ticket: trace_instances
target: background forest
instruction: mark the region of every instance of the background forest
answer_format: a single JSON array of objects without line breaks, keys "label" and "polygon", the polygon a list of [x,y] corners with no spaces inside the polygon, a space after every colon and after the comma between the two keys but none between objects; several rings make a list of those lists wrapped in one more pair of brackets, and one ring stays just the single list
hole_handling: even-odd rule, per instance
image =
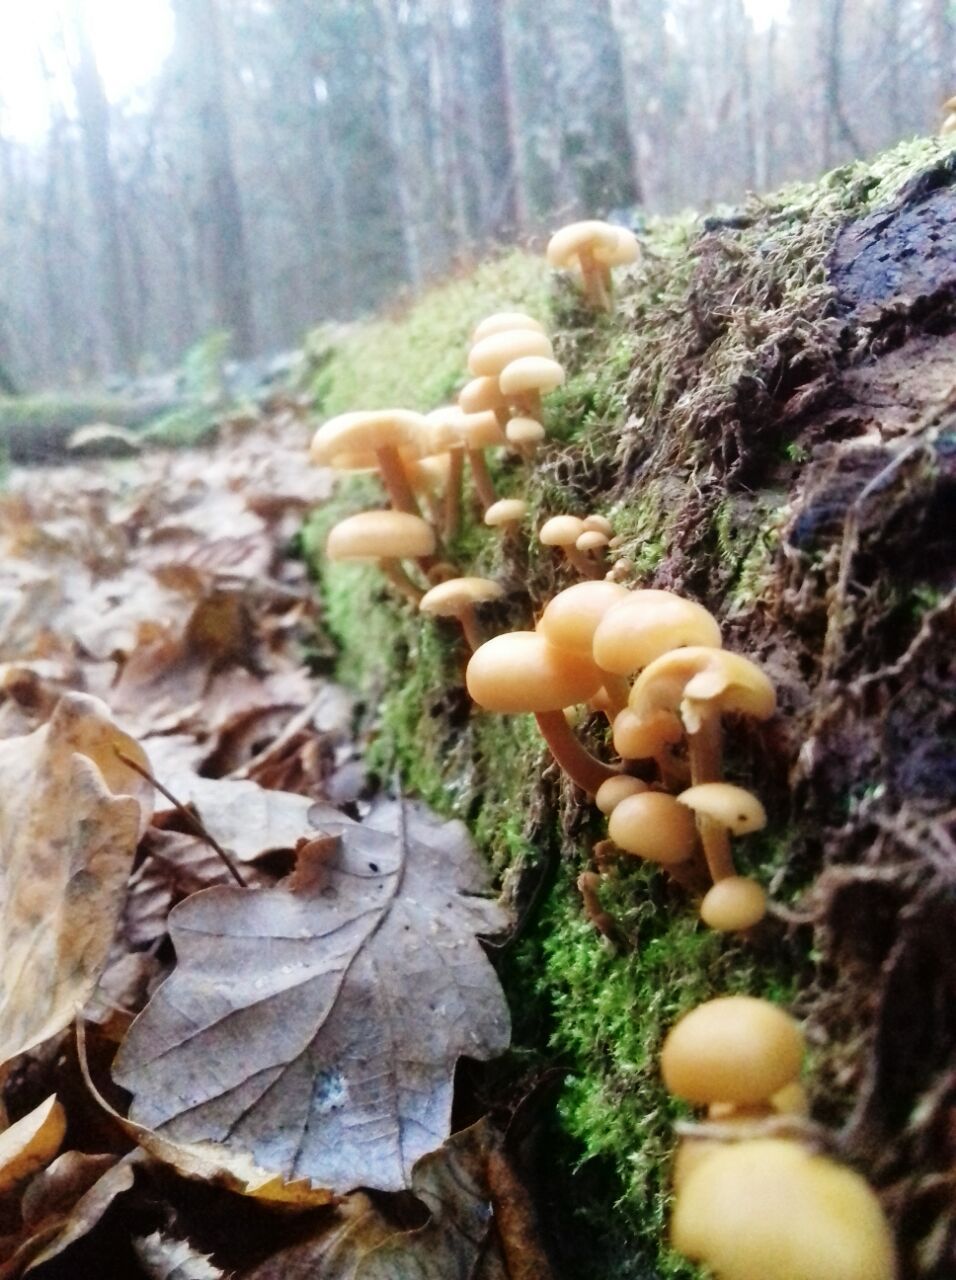
[{"label": "background forest", "polygon": [[[105,71],[120,9],[114,0],[51,1],[29,7],[48,18],[43,40],[31,47],[20,5],[6,5],[0,19],[0,364],[9,392],[167,367],[210,328],[228,328],[236,356],[274,352],[298,343],[304,330],[321,320],[348,320],[469,261],[496,242],[520,241],[576,215],[607,215],[631,222],[691,205],[700,208],[819,171],[938,125],[940,102],[953,92],[956,7],[947,0],[515,0],[137,0],[141,37],[153,46],[138,82],[113,85]],[[25,117],[20,99],[28,78],[43,107]]]}]

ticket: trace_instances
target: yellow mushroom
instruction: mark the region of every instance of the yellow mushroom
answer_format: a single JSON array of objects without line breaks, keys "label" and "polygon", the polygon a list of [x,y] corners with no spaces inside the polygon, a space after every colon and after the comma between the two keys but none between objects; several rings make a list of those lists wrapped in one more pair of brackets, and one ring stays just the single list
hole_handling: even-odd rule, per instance
[{"label": "yellow mushroom", "polygon": [[459,622],[467,642],[472,651],[476,650],[482,642],[475,615],[475,605],[502,598],[503,592],[501,586],[492,580],[479,577],[462,577],[449,579],[431,588],[422,598],[419,604],[420,612],[435,616],[456,618]]},{"label": "yellow mushroom", "polygon": [[399,591],[418,606],[423,593],[408,577],[400,563],[401,559],[428,557],[434,553],[436,542],[434,530],[424,519],[409,513],[394,511],[373,511],[355,514],[331,528],[326,545],[328,559],[375,563]]}]

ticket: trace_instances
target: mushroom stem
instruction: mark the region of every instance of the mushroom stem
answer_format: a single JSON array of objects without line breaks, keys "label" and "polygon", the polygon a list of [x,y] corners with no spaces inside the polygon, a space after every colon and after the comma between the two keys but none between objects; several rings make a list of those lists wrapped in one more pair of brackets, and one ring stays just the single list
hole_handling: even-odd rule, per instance
[{"label": "mushroom stem", "polygon": [[484,642],[475,614],[473,606],[467,605],[459,615],[459,620],[466,642],[473,653]]},{"label": "mushroom stem", "polygon": [[450,462],[444,499],[443,525],[443,540],[447,542],[457,535],[460,521],[462,476],[463,472],[463,449],[457,448],[450,451]]},{"label": "mushroom stem", "polygon": [[603,782],[617,775],[618,771],[606,765],[586,750],[574,735],[564,716],[563,710],[534,713],[538,727],[553,757],[559,766],[575,784],[590,795],[594,795]]},{"label": "mushroom stem", "polygon": [[471,469],[474,482],[477,493],[484,509],[490,507],[498,500],[482,450],[468,449],[466,450]]},{"label": "mushroom stem", "polygon": [[621,711],[627,708],[630,690],[626,677],[605,672],[603,686],[609,706],[608,713],[611,720]]},{"label": "mushroom stem", "polygon": [[408,480],[398,449],[393,445],[384,445],[375,450],[378,464],[389,499],[394,509],[416,515],[421,515],[420,510]]},{"label": "mushroom stem", "polygon": [[603,570],[584,553],[580,551],[572,544],[563,548],[567,560],[577,571],[587,578],[593,579],[603,575]]},{"label": "mushroom stem", "polygon": [[515,405],[521,412],[521,414],[538,422],[543,422],[543,408],[540,390],[533,387],[516,394],[514,399]]},{"label": "mushroom stem", "polygon": [[[722,769],[722,734],[719,714],[702,715],[698,730],[688,735],[688,751],[692,785],[720,780]],[[697,825],[707,865],[714,883],[737,874],[733,861],[728,831],[706,815],[697,814]]]},{"label": "mushroom stem", "polygon": [[587,301],[597,309],[611,311],[610,299],[604,285],[601,265],[597,263],[590,248],[584,247],[579,254],[579,261],[582,277],[584,295]]},{"label": "mushroom stem", "polygon": [[379,568],[384,575],[398,591],[417,607],[421,601],[423,593],[408,576],[399,561],[392,559],[384,559],[379,561]]}]

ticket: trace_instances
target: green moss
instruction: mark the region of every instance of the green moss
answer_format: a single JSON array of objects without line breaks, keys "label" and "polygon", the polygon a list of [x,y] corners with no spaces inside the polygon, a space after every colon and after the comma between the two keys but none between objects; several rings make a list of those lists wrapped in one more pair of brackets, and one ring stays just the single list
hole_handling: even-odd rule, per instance
[{"label": "green moss", "polygon": [[330,416],[350,409],[396,406],[428,410],[448,401],[467,378],[464,356],[467,340],[476,322],[493,310],[522,309],[542,318],[548,314],[549,272],[540,257],[514,250],[480,266],[471,273],[432,290],[420,302],[393,315],[354,326],[340,336],[333,358],[327,361],[315,380],[313,391],[323,412]]},{"label": "green moss", "polygon": [[[463,688],[464,653],[453,626],[424,620],[392,599],[375,573],[325,565],[317,554],[330,520],[372,501],[369,482],[351,481],[310,526],[305,539],[319,574],[327,628],[340,650],[339,675],[365,695],[369,761],[445,814],[465,818],[500,877],[525,889],[532,868],[543,886],[519,939],[502,956],[501,970],[515,1016],[515,1049],[501,1073],[512,1081],[551,1066],[565,1071],[553,1144],[568,1163],[564,1200],[588,1227],[590,1258],[574,1274],[602,1280],[694,1274],[663,1242],[674,1105],[662,1091],[655,1066],[664,1032],[684,1010],[718,992],[745,991],[788,1003],[810,962],[797,946],[757,951],[709,933],[656,870],[623,867],[602,886],[605,908],[619,921],[629,945],[615,953],[585,918],[575,883],[600,826],[540,780],[545,757],[530,718],[489,716],[470,707]],[[747,203],[743,220],[704,233],[692,216],[650,224],[644,261],[623,284],[614,317],[586,316],[566,285],[552,294],[549,314],[557,353],[569,372],[566,384],[547,400],[550,445],[531,475],[512,458],[492,463],[500,492],[527,494],[533,528],[555,511],[608,513],[641,585],[686,580],[724,616],[746,614],[772,585],[789,481],[804,445],[784,434],[765,387],[792,387],[833,367],[836,342],[824,256],[841,221],[885,202],[907,178],[945,153],[936,142],[921,139],[883,157]],[[395,402],[426,409],[444,401],[464,379],[465,338],[483,312],[519,305],[544,316],[548,288],[541,262],[514,253],[432,293],[405,314],[356,328],[330,351],[317,387],[324,412]],[[464,571],[490,573],[507,584],[507,602],[485,618],[490,630],[525,627],[567,573],[535,539],[510,548],[471,518],[448,552]],[[777,827],[741,843],[740,862],[788,902],[805,886],[808,869],[790,866],[792,831]],[[768,472],[756,484],[736,483],[747,467]],[[932,599],[913,590],[913,612],[932,606]]]}]

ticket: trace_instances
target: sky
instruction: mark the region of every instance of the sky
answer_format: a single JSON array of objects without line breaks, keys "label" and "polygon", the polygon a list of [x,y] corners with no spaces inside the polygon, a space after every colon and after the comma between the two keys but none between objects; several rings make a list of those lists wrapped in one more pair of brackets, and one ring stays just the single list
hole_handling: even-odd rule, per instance
[{"label": "sky", "polygon": [[[0,128],[4,135],[26,142],[41,140],[47,128],[49,89],[45,84],[39,52],[41,48],[56,95],[69,102],[70,88],[59,30],[59,13],[64,7],[64,0],[0,0]],[[94,47],[108,97],[114,104],[125,101],[153,79],[170,51],[173,35],[173,21],[169,0],[84,0]],[[790,0],[743,0],[759,29],[786,15]]]}]

